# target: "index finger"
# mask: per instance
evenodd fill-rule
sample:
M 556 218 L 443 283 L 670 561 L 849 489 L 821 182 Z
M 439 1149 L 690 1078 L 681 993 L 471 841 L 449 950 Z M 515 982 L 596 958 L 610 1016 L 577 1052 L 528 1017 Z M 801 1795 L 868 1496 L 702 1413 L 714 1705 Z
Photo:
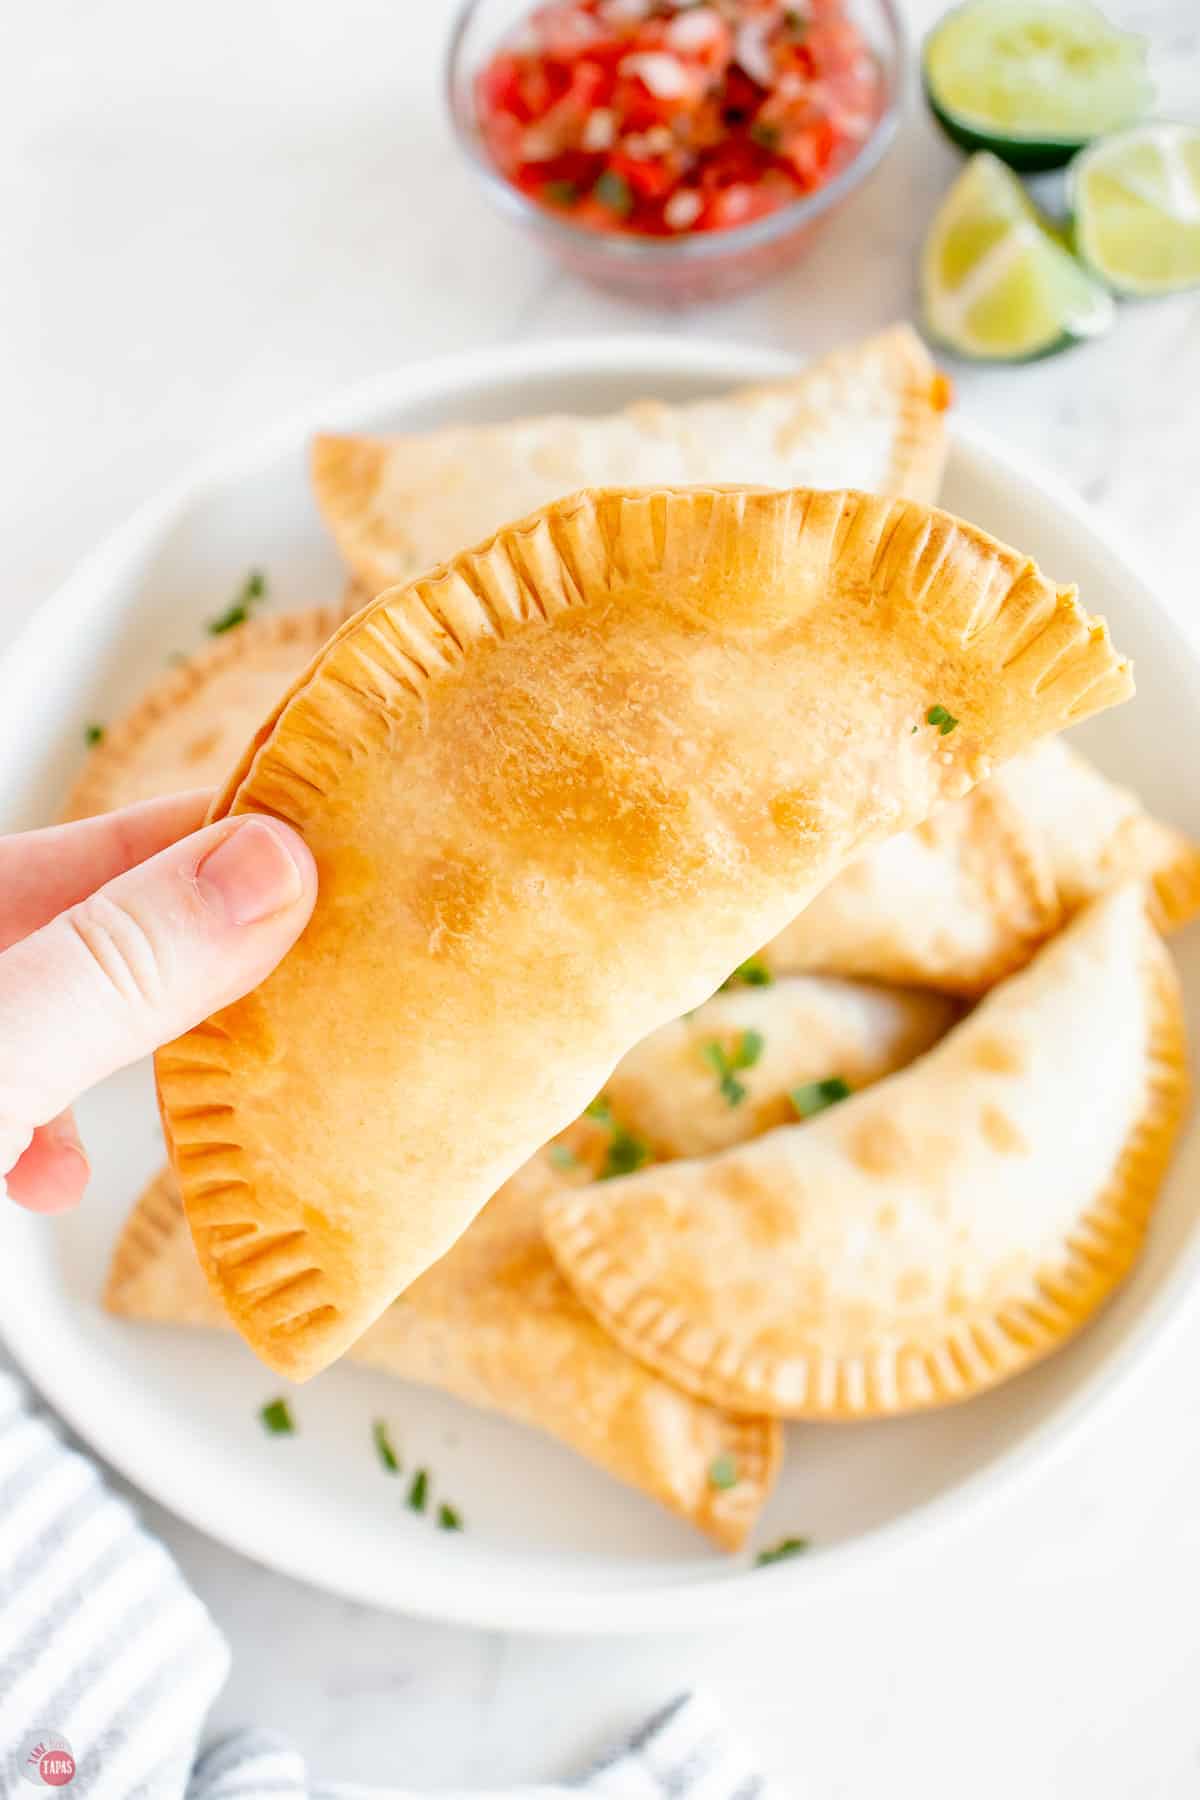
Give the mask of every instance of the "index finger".
M 183 794 L 166 796 L 82 821 L 31 831 L 0 839 L 0 952 L 20 940 L 124 871 L 141 862 L 202 825 L 211 795 L 208 790 L 195 790 Z

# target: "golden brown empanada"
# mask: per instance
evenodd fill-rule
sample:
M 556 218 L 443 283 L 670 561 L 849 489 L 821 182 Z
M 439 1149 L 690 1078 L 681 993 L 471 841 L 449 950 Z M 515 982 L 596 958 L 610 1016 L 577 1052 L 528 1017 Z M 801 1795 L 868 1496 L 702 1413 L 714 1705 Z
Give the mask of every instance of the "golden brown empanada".
M 342 629 L 261 730 L 213 808 L 215 817 L 263 808 L 295 824 L 317 856 L 321 887 L 312 920 L 296 947 L 262 986 L 156 1056 L 166 1136 L 203 1266 L 243 1334 L 274 1368 L 301 1379 L 335 1359 L 456 1237 L 522 1161 L 580 1111 L 631 1045 L 702 999 L 862 847 L 914 823 L 1039 736 L 1129 695 L 1132 680 L 1103 627 L 1024 558 L 949 516 L 914 504 L 852 494 L 698 489 L 583 493 L 546 509 L 409 586 L 379 596 Z
M 347 563 L 374 592 L 409 577 L 553 499 L 586 486 L 744 483 L 781 487 L 858 488 L 931 502 L 937 498 L 945 454 L 948 386 L 911 327 L 899 326 L 820 360 L 795 377 L 680 406 L 650 400 L 602 417 L 550 415 L 490 425 L 457 426 L 392 438 L 321 436 L 313 447 L 313 478 L 318 503 Z
M 466 1235 L 358 1340 L 351 1358 L 405 1380 L 432 1386 L 556 1436 L 592 1462 L 672 1509 L 730 1551 L 738 1548 L 750 1532 L 774 1481 L 782 1451 L 778 1422 L 727 1414 L 674 1388 L 627 1354 L 595 1323 L 556 1269 L 541 1235 L 541 1208 L 560 1176 L 542 1154 L 515 1175 L 485 1208 Z M 196 1261 L 173 1177 L 165 1169 L 148 1187 L 131 1214 L 114 1253 L 106 1297 L 109 1309 L 123 1316 L 197 1325 L 229 1324 Z M 711 1473 L 718 1460 L 737 1477 L 729 1486 L 714 1482 Z
M 1187 1084 L 1182 1015 L 1174 970 L 1145 913 L 1143 894 L 1131 885 L 1093 903 L 1022 972 L 995 990 L 934 1049 L 906 1070 L 812 1118 L 710 1159 L 664 1166 L 548 1202 L 545 1229 L 559 1264 L 601 1323 L 650 1366 L 716 1405 L 793 1417 L 839 1418 L 898 1412 L 962 1398 L 1018 1371 L 1078 1329 L 1124 1275 L 1138 1252 L 1182 1115 Z
M 1147 814 L 1132 791 L 1116 786 L 1060 741 L 1050 741 L 1013 760 L 966 796 L 910 831 L 874 847 L 851 864 L 761 953 L 764 964 L 778 975 L 816 968 L 879 980 L 920 984 L 963 995 L 976 996 L 1024 964 L 1044 940 L 1084 902 L 1131 879 L 1148 881 L 1154 920 L 1163 928 L 1176 928 L 1200 911 L 1200 847 Z
M 992 778 L 1035 837 L 1040 854 L 1049 866 L 1060 906 L 1067 915 L 1108 889 L 1134 880 L 1147 883 L 1152 918 L 1160 930 L 1178 929 L 1200 913 L 1200 847 L 1179 830 L 1148 815 L 1136 793 L 1107 779 L 1078 753 L 1062 742 L 1048 741 L 1026 755 L 1012 760 Z
M 363 602 L 363 593 L 351 585 L 342 604 L 252 618 L 222 635 L 200 651 L 163 671 L 128 712 L 107 726 L 100 742 L 91 750 L 64 807 L 64 820 L 79 819 L 161 795 L 214 786 L 228 773 L 261 720 L 343 620 Z
M 947 996 L 822 977 L 792 977 L 760 987 L 734 983 L 688 1015 L 664 1025 L 626 1054 L 604 1087 L 604 1101 L 616 1123 L 659 1160 L 709 1154 L 797 1118 L 790 1094 L 834 1074 L 856 1090 L 911 1061 L 943 1035 L 958 1015 Z
M 651 1493 L 733 1549 L 750 1530 L 780 1456 L 774 1430 L 762 1421 L 733 1419 L 667 1385 L 605 1335 L 558 1272 L 541 1235 L 541 1206 L 556 1182 L 601 1177 L 623 1157 L 691 1155 L 743 1139 L 796 1113 L 787 1094 L 836 1070 L 858 1088 L 912 1059 L 936 1039 L 954 1017 L 953 1003 L 942 997 L 809 976 L 760 987 L 737 984 L 710 999 L 678 1026 L 666 1026 L 624 1058 L 608 1084 L 603 1107 L 583 1117 L 504 1185 L 455 1246 L 359 1339 L 350 1356 L 400 1377 L 437 1387 L 551 1433 L 618 1477 Z M 146 1190 L 127 1222 L 112 1259 L 107 1296 L 109 1309 L 127 1316 L 206 1325 L 229 1323 L 196 1260 L 173 1178 L 165 1170 Z M 734 1059 L 749 1032 L 761 1039 L 761 1053 L 734 1077 L 744 1091 L 730 1102 L 703 1050 L 722 1045 Z M 740 1477 L 732 1489 L 713 1487 L 708 1470 L 721 1455 L 732 1456 Z

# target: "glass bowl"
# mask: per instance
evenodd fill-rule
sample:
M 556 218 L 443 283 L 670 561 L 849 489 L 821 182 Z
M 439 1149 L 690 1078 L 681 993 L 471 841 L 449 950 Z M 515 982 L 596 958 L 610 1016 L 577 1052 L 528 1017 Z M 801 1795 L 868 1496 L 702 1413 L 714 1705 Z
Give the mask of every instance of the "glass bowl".
M 906 40 L 895 0 L 853 0 L 848 9 L 879 62 L 882 100 L 878 120 L 855 157 L 821 188 L 743 226 L 664 239 L 584 228 L 543 208 L 509 183 L 492 161 L 482 140 L 476 107 L 476 79 L 483 65 L 531 9 L 531 0 L 465 0 L 452 29 L 447 56 L 446 93 L 455 135 L 490 200 L 545 250 L 578 275 L 634 300 L 667 306 L 728 296 L 778 273 L 801 256 L 818 226 L 863 183 L 891 146 L 901 117 Z

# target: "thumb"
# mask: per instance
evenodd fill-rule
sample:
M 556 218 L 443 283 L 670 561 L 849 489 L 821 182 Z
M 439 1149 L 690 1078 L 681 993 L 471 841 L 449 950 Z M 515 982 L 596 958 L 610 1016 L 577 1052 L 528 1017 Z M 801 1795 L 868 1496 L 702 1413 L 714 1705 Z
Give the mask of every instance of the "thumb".
M 291 828 L 271 818 L 254 815 L 218 822 L 182 840 L 121 875 L 0 955 L 0 1175 L 12 1169 L 38 1127 L 61 1113 L 80 1092 L 171 1039 L 258 985 L 285 954 L 308 921 L 316 898 L 316 868 L 307 846 Z

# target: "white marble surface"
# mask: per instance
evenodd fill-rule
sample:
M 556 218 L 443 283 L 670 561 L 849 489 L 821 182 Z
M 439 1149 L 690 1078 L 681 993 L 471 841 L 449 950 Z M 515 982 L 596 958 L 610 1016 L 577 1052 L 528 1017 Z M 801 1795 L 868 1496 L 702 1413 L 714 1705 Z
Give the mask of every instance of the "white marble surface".
M 956 163 L 915 107 L 899 148 L 868 190 L 832 225 L 807 264 L 761 294 L 684 316 L 647 315 L 585 289 L 532 257 L 481 202 L 447 142 L 437 80 L 449 0 L 212 0 L 189 7 L 144 0 L 45 0 L 7 13 L 0 67 L 0 388 L 3 398 L 0 643 L 105 529 L 195 457 L 379 368 L 455 346 L 627 328 L 717 334 L 814 351 L 911 309 L 915 244 Z M 1200 1310 L 1113 1414 L 1034 1488 L 943 1548 L 813 1602 L 775 1627 L 668 1640 L 551 1643 L 421 1625 L 333 1600 L 258 1569 L 146 1506 L 234 1644 L 234 1673 L 213 1724 L 254 1720 L 290 1731 L 324 1774 L 438 1785 L 566 1774 L 608 1734 L 695 1679 L 709 1684 L 791 1790 L 818 1797 L 886 1795 L 1173 1800 L 1200 1787 Z M 1124 307 L 1115 333 L 1098 345 L 1029 369 L 959 373 L 961 409 L 1051 465 L 1127 527 L 1183 610 L 1197 604 L 1189 542 L 1200 490 L 1200 302 Z M 1109 0 L 1110 13 L 1153 34 L 1165 112 L 1200 111 L 1200 18 L 1194 0 Z M 909 0 L 915 29 L 934 15 L 931 0 Z

